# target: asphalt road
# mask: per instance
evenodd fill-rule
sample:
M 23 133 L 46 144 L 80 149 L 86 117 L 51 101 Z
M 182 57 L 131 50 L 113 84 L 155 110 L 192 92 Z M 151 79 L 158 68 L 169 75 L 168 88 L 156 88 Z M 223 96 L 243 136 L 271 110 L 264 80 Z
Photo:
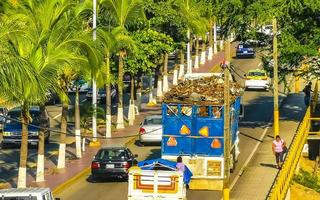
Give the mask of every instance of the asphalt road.
M 246 91 L 242 100 L 243 105 L 245 105 L 245 116 L 240 125 L 240 155 L 235 172 L 231 174 L 230 180 L 231 186 L 234 184 L 240 174 L 241 169 L 248 161 L 255 145 L 260 140 L 264 133 L 269 121 L 272 116 L 273 106 L 273 97 L 271 92 L 259 91 Z M 59 196 L 63 200 L 87 199 L 102 200 L 123 200 L 127 199 L 127 183 L 113 180 L 111 181 L 95 183 L 91 183 L 88 175 L 78 180 L 71 186 L 62 191 Z M 140 147 L 132 143 L 129 147 L 134 153 L 139 155 L 139 160 L 143 160 L 147 158 L 156 158 L 160 157 L 160 146 L 148 146 Z M 237 59 L 233 61 L 236 72 L 241 76 L 250 69 L 259 68 L 260 61 L 259 57 L 254 59 Z M 204 200 L 221 199 L 221 191 L 194 191 L 188 190 L 187 195 L 187 200 Z M 244 80 L 236 75 L 235 74 L 236 79 L 242 84 L 244 84 Z

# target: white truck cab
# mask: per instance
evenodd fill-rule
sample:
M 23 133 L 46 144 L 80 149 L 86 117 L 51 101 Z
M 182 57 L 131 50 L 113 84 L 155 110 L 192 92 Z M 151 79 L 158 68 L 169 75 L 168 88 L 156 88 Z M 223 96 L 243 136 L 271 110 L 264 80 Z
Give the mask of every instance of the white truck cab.
M 4 189 L 0 190 L 0 200 L 55 200 L 49 188 L 13 188 L 9 189 Z

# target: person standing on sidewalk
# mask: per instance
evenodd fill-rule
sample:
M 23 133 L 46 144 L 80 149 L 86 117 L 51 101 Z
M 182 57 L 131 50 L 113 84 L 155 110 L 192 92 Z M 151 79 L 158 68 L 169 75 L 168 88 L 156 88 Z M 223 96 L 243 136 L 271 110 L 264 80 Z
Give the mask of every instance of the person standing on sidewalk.
M 284 140 L 279 137 L 281 136 L 277 135 L 275 140 L 273 142 L 272 146 L 272 150 L 276 158 L 277 167 L 279 170 L 282 166 L 283 162 L 283 156 L 285 152 L 286 148 L 286 144 Z
M 311 95 L 312 89 L 311 91 L 312 83 L 310 82 L 309 81 L 308 85 L 306 85 L 304 89 L 303 90 L 303 91 L 305 95 L 304 100 L 306 106 L 307 108 L 310 104 Z

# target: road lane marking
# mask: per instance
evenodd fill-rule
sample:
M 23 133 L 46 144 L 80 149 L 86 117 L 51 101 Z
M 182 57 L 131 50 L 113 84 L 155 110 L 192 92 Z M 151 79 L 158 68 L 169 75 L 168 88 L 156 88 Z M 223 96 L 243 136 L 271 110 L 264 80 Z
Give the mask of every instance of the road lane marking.
M 53 117 L 53 119 L 56 119 L 62 115 L 61 113 Z
M 258 67 L 261 67 L 263 63 L 261 61 L 258 65 Z
M 253 150 L 247 159 L 244 164 L 241 168 L 239 172 L 234 179 L 230 186 L 230 190 L 232 190 L 232 189 L 236 183 L 243 173 L 245 168 L 246 168 L 249 163 L 254 155 L 258 148 L 261 143 L 261 142 L 265 136 L 267 132 L 271 125 L 271 124 L 270 122 L 269 124 L 270 126 L 269 126 L 265 128 L 263 133 L 259 139 L 260 140 L 259 142 L 257 142 Z

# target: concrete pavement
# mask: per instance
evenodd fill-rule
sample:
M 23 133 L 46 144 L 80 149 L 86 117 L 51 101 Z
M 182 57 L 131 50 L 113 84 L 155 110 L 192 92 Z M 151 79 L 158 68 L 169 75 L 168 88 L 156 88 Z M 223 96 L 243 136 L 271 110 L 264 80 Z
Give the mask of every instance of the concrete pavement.
M 248 165 L 240 175 L 239 173 L 239 178 L 237 182 L 234 186 L 231 191 L 231 199 L 244 200 L 261 200 L 266 198 L 270 189 L 279 170 L 276 168 L 275 157 L 272 152 L 271 148 L 274 134 L 272 127 L 266 130 L 266 134 L 263 138 L 254 155 Z M 286 142 L 288 147 L 289 147 L 295 134 L 298 127 L 304 115 L 305 111 L 305 107 L 303 101 L 303 94 L 289 94 L 282 104 L 283 105 L 280 109 L 280 135 Z

